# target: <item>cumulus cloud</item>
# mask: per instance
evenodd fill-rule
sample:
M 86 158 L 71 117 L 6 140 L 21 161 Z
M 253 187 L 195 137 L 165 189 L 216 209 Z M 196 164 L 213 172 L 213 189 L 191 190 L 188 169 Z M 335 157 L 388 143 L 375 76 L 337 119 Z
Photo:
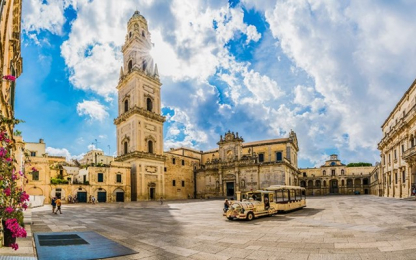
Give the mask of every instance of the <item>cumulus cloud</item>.
M 109 115 L 104 106 L 97 101 L 93 100 L 92 101 L 84 100 L 83 101 L 83 102 L 77 104 L 77 112 L 79 116 L 87 116 L 92 120 L 102 121 L 108 117 Z

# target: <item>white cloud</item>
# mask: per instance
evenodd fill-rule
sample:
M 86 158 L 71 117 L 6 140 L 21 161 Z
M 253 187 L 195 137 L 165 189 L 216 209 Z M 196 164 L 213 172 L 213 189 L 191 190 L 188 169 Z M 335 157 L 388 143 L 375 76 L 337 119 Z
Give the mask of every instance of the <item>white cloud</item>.
M 93 100 L 92 101 L 84 100 L 83 101 L 83 102 L 77 104 L 77 112 L 79 116 L 85 116 L 83 115 L 90 117 L 91 120 L 103 121 L 105 119 L 109 116 L 108 112 L 107 112 L 105 107 L 97 101 Z
M 60 156 L 65 157 L 68 162 L 72 157 L 70 153 L 67 149 L 63 148 L 59 148 L 47 147 L 46 149 L 46 153 L 51 156 Z

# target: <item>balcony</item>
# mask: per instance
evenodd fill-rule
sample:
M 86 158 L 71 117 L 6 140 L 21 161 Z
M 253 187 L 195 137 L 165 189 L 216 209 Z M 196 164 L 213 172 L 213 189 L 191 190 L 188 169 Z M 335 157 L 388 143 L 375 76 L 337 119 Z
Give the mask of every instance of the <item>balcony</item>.
M 414 146 L 406 150 L 403 154 L 402 159 L 406 161 L 408 163 L 412 161 L 415 161 L 416 159 L 416 146 Z

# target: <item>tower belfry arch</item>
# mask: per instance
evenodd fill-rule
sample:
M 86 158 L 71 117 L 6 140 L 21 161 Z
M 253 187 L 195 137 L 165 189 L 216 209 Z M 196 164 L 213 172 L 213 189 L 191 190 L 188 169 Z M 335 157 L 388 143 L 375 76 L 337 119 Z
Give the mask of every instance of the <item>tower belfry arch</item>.
M 117 154 L 116 161 L 131 163 L 131 187 L 132 201 L 153 199 L 164 196 L 164 177 L 163 172 L 165 157 L 163 153 L 163 124 L 166 118 L 161 115 L 161 83 L 159 79 L 158 69 L 151 56 L 150 51 L 152 47 L 151 38 L 146 19 L 136 10 L 127 23 L 127 33 L 121 50 L 123 54 L 123 65 L 120 70 L 120 76 L 117 88 L 118 92 L 118 116 L 114 121 L 117 134 Z M 150 195 L 148 187 L 151 182 L 154 189 Z

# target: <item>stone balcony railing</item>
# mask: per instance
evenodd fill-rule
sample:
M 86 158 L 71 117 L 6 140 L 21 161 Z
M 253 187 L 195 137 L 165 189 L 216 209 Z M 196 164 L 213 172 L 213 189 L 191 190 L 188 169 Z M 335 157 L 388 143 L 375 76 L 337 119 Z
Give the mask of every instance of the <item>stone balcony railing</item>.
M 415 156 L 416 158 L 416 146 L 414 146 L 410 148 L 405 151 L 402 156 L 403 160 L 408 161 L 414 159 Z
M 167 156 L 150 153 L 139 151 L 134 151 L 123 155 L 117 156 L 115 159 L 115 161 L 123 161 L 134 158 L 144 158 L 157 160 L 161 161 L 165 161 Z
M 166 118 L 163 116 L 147 110 L 141 107 L 139 107 L 135 106 L 131 108 L 126 112 L 122 114 L 114 120 L 114 124 L 117 125 L 126 120 L 131 116 L 135 114 L 137 114 L 145 116 L 145 117 L 153 119 L 159 122 L 164 122 Z

